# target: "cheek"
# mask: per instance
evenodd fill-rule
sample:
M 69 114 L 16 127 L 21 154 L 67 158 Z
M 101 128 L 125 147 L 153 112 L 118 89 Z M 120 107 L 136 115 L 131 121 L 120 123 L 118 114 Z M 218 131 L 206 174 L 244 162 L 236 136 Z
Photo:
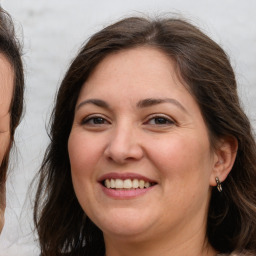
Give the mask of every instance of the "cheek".
M 80 130 L 75 130 L 71 132 L 68 143 L 68 149 L 71 167 L 71 171 L 72 181 L 75 193 L 81 207 L 85 213 L 89 216 L 93 216 L 95 211 L 94 207 L 99 199 L 97 192 L 98 186 L 95 187 L 95 182 L 97 178 L 97 170 L 99 170 L 98 166 L 102 164 L 102 155 L 104 151 L 103 143 L 105 138 L 98 138 L 101 136 L 93 136 L 93 134 L 87 134 Z
M 72 176 L 76 177 L 78 178 L 87 176 L 92 175 L 98 161 L 102 154 L 102 148 L 100 143 L 92 136 L 87 136 L 82 132 L 77 132 L 73 131 L 75 132 L 71 132 L 68 143 L 68 148 L 70 160 Z
M 210 174 L 212 167 L 212 159 L 209 146 L 208 137 L 200 140 L 198 136 L 190 136 L 188 135 L 184 136 L 176 134 L 170 137 L 163 140 L 154 141 L 154 147 L 151 146 L 150 151 L 150 157 L 151 159 L 162 174 L 166 177 L 168 182 L 172 182 L 183 183 L 195 183 L 208 178 Z
M 169 195 L 164 198 L 165 202 L 165 206 L 169 213 L 175 207 L 177 211 L 181 213 L 184 212 L 193 214 L 203 207 L 205 207 L 208 201 L 209 191 L 209 183 L 212 164 L 211 156 L 208 143 L 206 142 L 199 142 L 198 139 L 191 138 L 187 136 L 184 138 L 179 136 L 175 136 L 170 143 L 164 142 L 160 143 L 160 142 L 154 144 L 155 146 L 151 148 L 150 158 L 159 173 L 161 180 L 161 185 L 160 187 L 164 194 Z
M 91 193 L 87 192 L 90 188 L 91 180 L 93 172 L 92 166 L 93 166 L 94 159 L 91 148 L 89 143 L 86 142 L 81 134 L 73 132 L 71 132 L 68 142 L 68 148 L 71 170 L 72 181 L 75 193 L 79 202 L 81 206 L 85 211 L 84 206 L 88 204 L 87 199 L 88 201 L 87 195 Z

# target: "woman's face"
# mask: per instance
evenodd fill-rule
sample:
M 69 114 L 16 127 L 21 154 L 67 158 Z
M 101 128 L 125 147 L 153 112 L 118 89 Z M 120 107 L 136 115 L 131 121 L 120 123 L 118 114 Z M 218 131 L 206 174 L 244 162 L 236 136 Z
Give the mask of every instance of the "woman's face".
M 4 157 L 9 147 L 10 139 L 10 115 L 9 110 L 13 92 L 13 71 L 11 66 L 8 60 L 0 53 L 0 167 Z M 0 184 L 0 233 L 2 229 L 4 222 L 5 199 L 5 184 Z M 0 169 L 2 171 L 3 171 L 1 167 Z
M 176 76 L 175 65 L 166 55 L 155 49 L 143 47 L 121 51 L 106 57 L 96 68 L 82 88 L 77 102 L 74 120 L 68 144 L 74 190 L 81 206 L 90 219 L 103 231 L 105 241 L 110 238 L 138 240 L 159 237 L 163 238 L 186 239 L 198 232 L 205 232 L 208 204 L 211 191 L 210 184 L 214 185 L 213 169 L 218 156 L 211 150 L 207 129 L 199 108 L 194 99 Z

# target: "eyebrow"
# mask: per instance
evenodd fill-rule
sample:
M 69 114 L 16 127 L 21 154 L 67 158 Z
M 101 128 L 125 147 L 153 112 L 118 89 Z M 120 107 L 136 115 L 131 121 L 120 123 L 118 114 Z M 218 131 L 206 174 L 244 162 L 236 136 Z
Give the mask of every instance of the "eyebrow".
M 104 101 L 99 99 L 89 99 L 84 101 L 83 101 L 76 107 L 76 111 L 83 106 L 87 104 L 93 104 L 100 107 L 109 109 L 110 107 L 107 102 Z
M 147 98 L 149 99 L 144 99 L 140 101 L 137 103 L 137 107 L 142 108 L 149 107 L 160 104 L 165 103 L 169 103 L 173 104 L 185 112 L 187 112 L 187 111 L 183 105 L 178 101 L 176 99 L 170 98 Z
M 141 100 L 135 105 L 139 108 L 143 108 L 150 107 L 156 105 L 165 103 L 169 103 L 173 104 L 185 112 L 187 112 L 187 111 L 183 105 L 178 101 L 172 98 L 149 98 Z M 98 99 L 90 99 L 83 101 L 76 107 L 76 111 L 86 104 L 92 104 L 103 108 L 110 109 L 110 108 L 109 104 L 105 101 Z

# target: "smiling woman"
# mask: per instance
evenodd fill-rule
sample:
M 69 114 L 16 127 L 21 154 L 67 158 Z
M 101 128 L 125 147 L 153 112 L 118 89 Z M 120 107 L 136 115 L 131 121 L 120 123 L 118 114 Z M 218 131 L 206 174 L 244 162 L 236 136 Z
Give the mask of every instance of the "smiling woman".
M 23 95 L 24 85 L 23 68 L 21 58 L 21 49 L 17 40 L 16 39 L 11 18 L 0 6 L 0 231 L 2 230 L 4 222 L 5 200 L 5 186 L 9 155 L 14 139 L 14 132 L 20 121 L 23 107 Z
M 180 19 L 168 19 L 150 20 L 134 17 L 117 22 L 94 35 L 83 47 L 72 63 L 61 84 L 52 118 L 51 141 L 39 173 L 40 177 L 35 206 L 34 217 L 43 256 L 69 255 L 120 256 L 141 255 L 212 256 L 222 253 L 256 253 L 256 148 L 249 121 L 240 106 L 237 94 L 235 76 L 226 55 L 220 47 L 194 26 Z

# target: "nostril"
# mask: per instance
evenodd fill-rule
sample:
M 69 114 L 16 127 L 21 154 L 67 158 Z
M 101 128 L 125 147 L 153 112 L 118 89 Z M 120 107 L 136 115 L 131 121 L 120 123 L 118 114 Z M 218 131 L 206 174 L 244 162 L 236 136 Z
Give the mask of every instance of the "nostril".
M 113 146 L 112 144 L 112 146 L 105 150 L 105 155 L 109 161 L 113 161 L 117 163 L 121 163 L 122 164 L 127 162 L 132 161 L 140 160 L 143 156 L 144 155 L 143 151 L 139 146 L 135 145 L 128 145 L 121 147 L 121 145 L 117 146 Z

